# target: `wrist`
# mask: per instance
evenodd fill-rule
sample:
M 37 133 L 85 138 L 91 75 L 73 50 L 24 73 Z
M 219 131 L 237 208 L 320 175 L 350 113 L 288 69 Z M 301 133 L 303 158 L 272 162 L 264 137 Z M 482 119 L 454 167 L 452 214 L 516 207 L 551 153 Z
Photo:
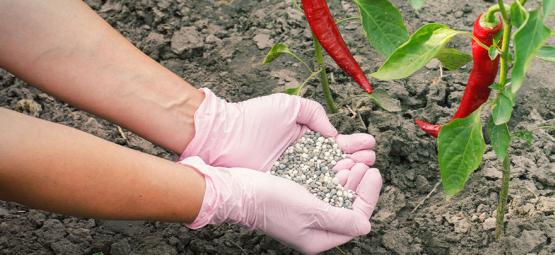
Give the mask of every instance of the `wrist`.
M 187 95 L 184 99 L 182 104 L 179 105 L 180 110 L 178 110 L 179 117 L 183 122 L 184 137 L 183 139 L 182 146 L 174 152 L 182 153 L 192 140 L 196 133 L 195 120 L 195 116 L 197 112 L 205 97 L 205 93 L 198 89 L 192 89 Z
M 200 208 L 194 221 L 185 225 L 189 228 L 194 229 L 198 229 L 210 224 L 220 224 L 225 222 L 236 223 L 240 223 L 241 216 L 241 207 L 242 203 L 234 201 L 233 195 L 234 191 L 233 185 L 234 179 L 233 175 L 226 169 L 218 169 L 208 165 L 199 157 L 194 156 L 182 160 L 178 163 L 185 165 L 194 169 L 204 177 L 205 185 L 204 194 Z

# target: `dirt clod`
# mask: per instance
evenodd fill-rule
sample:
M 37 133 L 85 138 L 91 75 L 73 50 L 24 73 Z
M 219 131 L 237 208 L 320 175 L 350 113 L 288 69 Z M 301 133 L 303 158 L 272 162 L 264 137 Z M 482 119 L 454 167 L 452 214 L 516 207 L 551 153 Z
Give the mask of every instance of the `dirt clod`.
M 179 29 L 176 33 L 174 33 L 171 39 L 171 48 L 174 53 L 179 54 L 183 53 L 185 51 L 193 49 L 201 48 L 205 45 L 203 43 L 204 41 L 199 33 L 196 28 L 191 26 L 192 27 L 183 27 Z

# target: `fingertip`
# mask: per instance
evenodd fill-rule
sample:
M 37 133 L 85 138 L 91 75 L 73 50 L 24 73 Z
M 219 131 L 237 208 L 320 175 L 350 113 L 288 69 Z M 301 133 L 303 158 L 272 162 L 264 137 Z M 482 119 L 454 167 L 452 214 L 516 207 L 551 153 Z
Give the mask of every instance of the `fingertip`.
M 348 156 L 352 159 L 352 160 L 358 163 L 362 163 L 367 165 L 370 166 L 374 164 L 376 157 L 376 155 L 374 151 L 370 150 L 360 150 L 362 151 L 358 151 Z
M 333 166 L 332 170 L 337 171 L 335 172 L 345 169 L 350 169 L 354 166 L 355 162 L 351 159 L 350 158 L 347 158 L 340 160 L 335 164 L 337 165 Z
M 365 173 L 356 191 L 358 195 L 353 204 L 353 209 L 362 213 L 368 217 L 366 218 L 370 218 L 377 204 L 383 181 L 380 173 L 378 169 L 374 168 L 369 168 Z
M 338 171 L 334 177 L 340 185 L 344 186 L 346 183 L 349 176 L 349 170 L 343 169 L 345 170 Z
M 338 132 L 328 119 L 327 121 L 327 117 L 326 115 L 326 120 L 322 120 L 323 124 L 322 122 L 321 128 L 318 132 L 322 134 L 325 137 L 336 137 L 338 134 Z
M 356 133 L 349 135 L 343 135 L 339 134 L 336 138 L 336 142 L 343 151 L 347 153 L 353 153 L 360 150 L 368 150 L 374 147 L 376 143 L 375 139 L 372 135 L 364 133 Z

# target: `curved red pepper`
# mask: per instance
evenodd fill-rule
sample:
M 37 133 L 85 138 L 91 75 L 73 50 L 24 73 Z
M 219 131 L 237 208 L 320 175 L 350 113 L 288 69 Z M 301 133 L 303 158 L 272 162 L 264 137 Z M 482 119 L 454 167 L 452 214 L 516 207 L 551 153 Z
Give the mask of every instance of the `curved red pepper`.
M 336 25 L 325 0 L 301 0 L 306 18 L 313 33 L 320 44 L 333 59 L 337 63 L 339 67 L 355 80 L 368 94 L 372 93 L 372 85 L 367 79 L 364 73 L 356 61 L 351 54 Z
M 473 62 L 473 67 L 468 79 L 467 85 L 464 92 L 459 108 L 451 120 L 465 117 L 469 115 L 486 102 L 489 97 L 491 91 L 490 86 L 495 80 L 497 74 L 499 63 L 499 56 L 492 61 L 489 57 L 488 50 L 483 48 L 473 39 L 471 43 Z M 473 36 L 486 46 L 492 46 L 494 36 L 501 31 L 503 25 L 501 21 L 493 28 L 482 27 L 480 23 L 481 15 L 474 21 Z M 437 137 L 442 126 L 430 123 L 420 120 L 416 120 L 416 124 L 423 130 L 432 136 Z

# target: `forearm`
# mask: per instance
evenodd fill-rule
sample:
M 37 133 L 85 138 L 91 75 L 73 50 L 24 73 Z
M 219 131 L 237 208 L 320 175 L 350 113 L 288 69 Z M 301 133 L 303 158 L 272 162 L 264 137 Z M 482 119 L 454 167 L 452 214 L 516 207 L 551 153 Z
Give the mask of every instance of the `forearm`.
M 153 142 L 178 153 L 182 152 L 194 135 L 193 117 L 196 109 L 202 100 L 202 94 L 192 86 L 141 52 L 110 26 L 82 1 L 68 0 L 52 0 L 48 1 L 30 0 L 0 0 L 0 34 L 5 35 L 0 37 L 0 66 L 33 85 L 75 106 L 113 121 L 123 126 Z
M 140 219 L 185 222 L 193 222 L 200 209 L 204 194 L 204 178 L 194 169 L 108 142 L 75 129 L 33 118 L 0 107 L 0 175 L 0 199 L 18 202 L 33 207 L 71 215 L 99 218 L 124 219 Z

